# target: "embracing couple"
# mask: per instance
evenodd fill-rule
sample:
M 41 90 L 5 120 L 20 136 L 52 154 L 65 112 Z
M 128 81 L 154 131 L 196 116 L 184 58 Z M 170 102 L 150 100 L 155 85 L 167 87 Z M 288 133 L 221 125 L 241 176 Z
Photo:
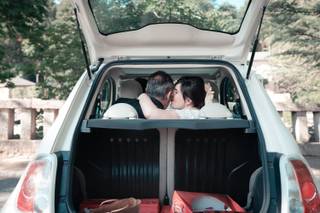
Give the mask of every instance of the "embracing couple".
M 138 97 L 138 100 L 119 99 L 116 103 L 127 103 L 133 106 L 138 113 L 139 118 L 154 119 L 198 119 L 200 116 L 200 109 L 205 103 L 206 92 L 203 79 L 199 77 L 189 76 L 182 77 L 174 83 L 170 75 L 162 71 L 158 71 L 152 74 L 151 74 L 148 80 L 145 92 Z

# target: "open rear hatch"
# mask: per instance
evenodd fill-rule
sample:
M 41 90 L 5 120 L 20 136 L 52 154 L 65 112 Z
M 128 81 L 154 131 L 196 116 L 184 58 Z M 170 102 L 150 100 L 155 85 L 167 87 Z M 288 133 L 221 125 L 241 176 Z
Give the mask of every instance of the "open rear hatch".
M 123 1 L 85 0 L 73 0 L 81 27 L 86 40 L 91 61 L 96 61 L 100 58 L 106 59 L 106 61 L 121 58 L 180 57 L 188 58 L 207 57 L 221 59 L 231 62 L 241 64 L 245 63 L 252 44 L 256 34 L 263 11 L 269 0 L 250 1 L 250 0 L 233 1 L 229 0 L 221 1 L 168 1 L 143 1 L 139 0 Z

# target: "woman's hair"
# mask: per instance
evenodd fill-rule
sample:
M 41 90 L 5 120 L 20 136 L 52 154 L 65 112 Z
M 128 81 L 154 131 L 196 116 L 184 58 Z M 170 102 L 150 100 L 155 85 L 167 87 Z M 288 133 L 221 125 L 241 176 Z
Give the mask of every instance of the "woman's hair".
M 182 77 L 177 81 L 175 85 L 181 83 L 181 91 L 183 95 L 183 98 L 186 99 L 187 97 L 191 99 L 193 103 L 193 106 L 199 109 L 203 106 L 204 106 L 206 93 L 205 91 L 204 82 L 202 78 L 201 77 L 185 76 L 187 77 Z

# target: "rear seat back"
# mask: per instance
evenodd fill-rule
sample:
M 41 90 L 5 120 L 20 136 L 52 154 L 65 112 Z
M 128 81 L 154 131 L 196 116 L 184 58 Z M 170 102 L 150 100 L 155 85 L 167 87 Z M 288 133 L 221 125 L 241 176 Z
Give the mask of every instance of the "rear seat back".
M 228 194 L 236 200 L 240 205 L 245 206 L 247 199 L 248 187 L 250 176 L 254 170 L 260 166 L 258 153 L 257 138 L 255 134 L 246 134 L 240 129 L 214 130 L 185 130 L 181 129 L 176 131 L 175 142 L 174 185 L 175 190 L 187 191 L 206 192 Z
M 80 168 L 85 176 L 87 193 L 88 198 L 122 198 L 126 197 L 145 198 L 154 198 L 159 196 L 159 160 L 160 138 L 158 130 L 131 130 L 109 129 L 92 129 L 90 134 L 83 134 L 79 149 L 81 158 L 77 159 Z

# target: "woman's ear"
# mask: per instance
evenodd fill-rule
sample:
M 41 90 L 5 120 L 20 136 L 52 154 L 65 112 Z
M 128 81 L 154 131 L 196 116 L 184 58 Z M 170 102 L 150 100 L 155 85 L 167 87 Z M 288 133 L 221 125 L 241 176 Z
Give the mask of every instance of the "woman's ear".
M 188 97 L 186 97 L 184 101 L 185 101 L 185 107 L 193 107 L 193 103 L 191 99 Z

